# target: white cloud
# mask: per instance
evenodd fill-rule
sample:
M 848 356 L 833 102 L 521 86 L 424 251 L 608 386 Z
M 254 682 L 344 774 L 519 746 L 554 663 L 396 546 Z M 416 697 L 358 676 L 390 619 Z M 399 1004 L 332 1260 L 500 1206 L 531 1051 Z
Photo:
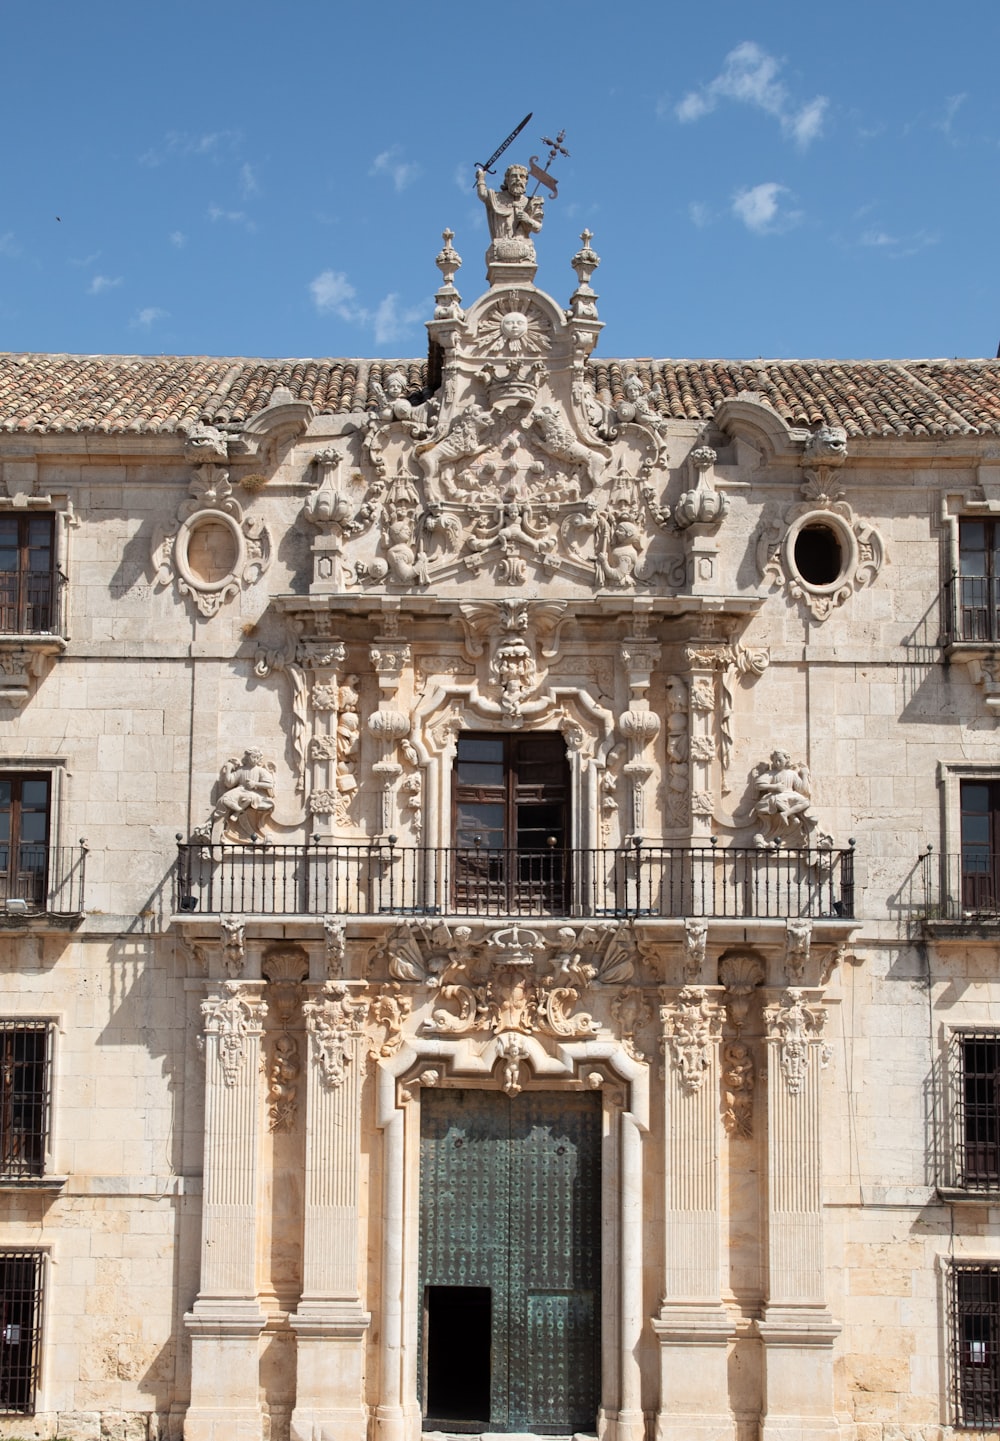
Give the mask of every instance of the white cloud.
M 240 186 L 242 197 L 247 198 L 259 192 L 259 186 L 254 172 L 249 163 L 243 163 L 240 172 Z
M 782 209 L 781 197 L 790 193 L 786 187 L 775 182 L 766 182 L 756 186 L 739 190 L 733 198 L 732 207 L 733 214 L 752 232 L 761 235 L 787 229 L 801 218 L 801 212 Z
M 15 239 L 15 235 L 13 231 L 8 231 L 0 234 L 0 256 L 10 259 L 17 258 L 21 253 L 21 248 L 17 243 Z
M 322 272 L 311 281 L 308 288 L 317 311 L 322 314 L 333 314 L 350 323 L 371 330 L 376 344 L 380 346 L 390 344 L 403 338 L 411 328 L 430 314 L 432 302 L 428 299 L 416 306 L 401 307 L 399 293 L 390 293 L 381 300 L 373 311 L 358 302 L 356 290 L 344 272 L 329 269 Z
M 168 237 L 171 244 L 176 248 L 182 248 L 186 243 L 187 238 L 185 234 L 178 230 L 173 230 Z
M 322 272 L 310 282 L 309 288 L 316 309 L 321 313 L 333 313 L 348 321 L 356 321 L 366 314 L 353 305 L 357 293 L 344 273 L 329 269 Z
M 818 96 L 800 106 L 793 104 L 786 87 L 779 77 L 782 62 L 752 41 L 744 41 L 726 55 L 721 72 L 704 87 L 688 93 L 675 107 L 674 114 L 683 123 L 693 122 L 712 112 L 722 99 L 754 106 L 777 120 L 783 133 L 803 150 L 820 135 L 828 103 L 827 97 Z
M 880 229 L 874 228 L 863 233 L 859 241 L 863 246 L 878 249 L 890 260 L 895 260 L 909 257 L 940 241 L 939 233 L 921 230 L 907 236 L 897 236 Z
M 967 94 L 963 92 L 948 97 L 945 103 L 945 113 L 943 119 L 933 123 L 933 128 L 937 129 L 950 138 L 952 134 L 953 123 L 959 109 L 967 98 Z
M 208 210 L 208 214 L 213 223 L 222 220 L 230 223 L 243 225 L 249 231 L 253 233 L 256 229 L 256 225 L 243 210 L 228 210 L 213 203 Z
M 129 323 L 133 326 L 149 330 L 155 321 L 168 317 L 168 312 L 158 307 L 151 306 L 140 309 Z
M 224 129 L 198 135 L 177 131 L 169 131 L 160 146 L 150 148 L 139 156 L 139 163 L 147 166 L 156 167 L 171 159 L 193 156 L 220 160 L 224 154 L 231 153 L 242 141 L 242 133 L 237 130 Z
M 93 277 L 88 288 L 88 293 L 92 295 L 97 295 L 123 284 L 123 277 L 110 277 L 100 274 Z
M 417 179 L 422 171 L 418 164 L 402 160 L 402 152 L 400 146 L 394 146 L 376 155 L 369 174 L 388 174 L 392 180 L 395 190 L 400 192 Z
M 698 201 L 691 201 L 688 206 L 688 214 L 691 221 L 697 228 L 703 228 L 711 223 L 713 217 L 709 208 L 705 203 Z
M 398 293 L 389 293 L 377 306 L 374 316 L 374 338 L 377 345 L 386 345 L 400 339 L 412 326 L 416 324 L 428 314 L 430 309 L 429 304 L 412 307 L 400 312 Z

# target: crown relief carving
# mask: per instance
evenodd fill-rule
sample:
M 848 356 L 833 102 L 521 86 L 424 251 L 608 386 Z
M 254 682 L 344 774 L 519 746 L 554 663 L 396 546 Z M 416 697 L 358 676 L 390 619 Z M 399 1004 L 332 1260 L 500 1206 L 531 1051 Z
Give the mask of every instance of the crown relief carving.
M 197 466 L 189 487 L 189 497 L 177 509 L 174 528 L 156 527 L 150 554 L 155 570 L 154 584 L 164 587 L 174 584 L 179 594 L 188 597 L 202 617 L 214 617 L 225 603 L 260 580 L 270 566 L 273 548 L 270 534 L 262 519 L 246 516 L 232 491 L 227 470 L 211 461 Z M 205 441 L 210 454 L 215 442 Z
M 515 924 L 490 927 L 409 921 L 395 927 L 372 958 L 372 970 L 387 970 L 392 984 L 426 987 L 440 999 L 424 1029 L 451 1035 L 516 1032 L 573 1038 L 596 1035 L 600 1026 L 589 1013 L 576 1011 L 581 995 L 594 984 L 619 987 L 632 979 L 640 956 L 633 932 L 625 922 L 559 928 L 554 934 Z M 643 1024 L 643 1008 L 633 1001 L 621 1001 L 618 1022 L 632 1030 Z

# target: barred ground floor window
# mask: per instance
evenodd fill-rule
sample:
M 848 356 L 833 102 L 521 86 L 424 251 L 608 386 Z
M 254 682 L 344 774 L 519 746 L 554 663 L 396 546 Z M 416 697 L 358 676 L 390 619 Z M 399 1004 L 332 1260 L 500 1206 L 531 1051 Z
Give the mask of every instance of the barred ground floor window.
M 970 1263 L 963 1262 L 952 1265 L 952 1280 L 953 1402 L 955 1423 L 966 1428 L 993 1428 L 1000 1424 L 1000 1264 Z
M 42 1315 L 42 1290 L 44 1253 L 37 1251 L 0 1251 L 0 1414 L 30 1414 L 34 1413 L 40 1360 L 40 1342 Z

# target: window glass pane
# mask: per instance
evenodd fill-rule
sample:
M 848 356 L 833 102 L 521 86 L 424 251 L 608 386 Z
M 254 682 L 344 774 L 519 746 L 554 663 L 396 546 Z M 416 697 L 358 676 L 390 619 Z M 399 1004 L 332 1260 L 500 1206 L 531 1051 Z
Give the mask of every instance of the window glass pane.
M 22 782 L 22 805 L 27 808 L 43 808 L 47 806 L 48 800 L 48 781 L 44 779 L 30 779 Z
M 461 736 L 458 741 L 457 754 L 459 760 L 465 759 L 498 763 L 502 765 L 504 743 L 502 738 Z
M 459 760 L 457 766 L 457 781 L 459 785 L 502 787 L 504 780 L 504 769 L 502 764 L 495 765 L 476 761 Z

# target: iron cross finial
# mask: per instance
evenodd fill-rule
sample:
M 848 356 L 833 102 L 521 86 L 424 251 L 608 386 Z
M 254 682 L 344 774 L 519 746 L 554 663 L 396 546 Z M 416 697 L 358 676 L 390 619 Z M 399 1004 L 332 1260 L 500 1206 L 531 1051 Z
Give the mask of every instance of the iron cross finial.
M 530 156 L 530 174 L 536 185 L 532 195 L 536 195 L 540 186 L 544 185 L 553 199 L 557 196 L 557 180 L 551 176 L 548 170 L 556 156 L 561 155 L 569 159 L 569 153 L 562 143 L 565 137 L 565 129 L 559 131 L 555 140 L 542 136 L 543 145 L 550 146 L 545 168 L 538 166 L 538 156 Z

